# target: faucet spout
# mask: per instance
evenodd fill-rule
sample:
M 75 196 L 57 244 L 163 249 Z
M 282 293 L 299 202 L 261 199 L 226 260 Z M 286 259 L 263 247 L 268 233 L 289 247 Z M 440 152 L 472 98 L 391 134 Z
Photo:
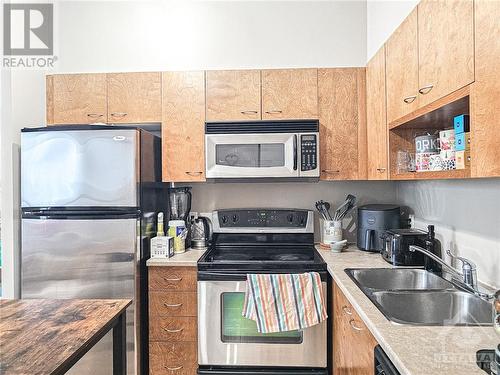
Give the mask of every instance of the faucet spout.
M 409 251 L 413 252 L 417 251 L 421 253 L 422 253 L 438 263 L 448 271 L 448 272 L 457 277 L 462 278 L 463 276 L 460 272 L 453 267 L 448 264 L 442 259 L 426 249 L 419 246 L 412 245 L 410 246 L 409 247 Z

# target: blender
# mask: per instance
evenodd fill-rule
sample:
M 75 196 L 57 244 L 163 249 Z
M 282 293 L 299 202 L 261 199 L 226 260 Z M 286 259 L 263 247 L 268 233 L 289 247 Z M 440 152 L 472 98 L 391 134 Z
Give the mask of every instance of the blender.
M 169 235 L 174 237 L 174 253 L 179 253 L 184 252 L 186 247 L 190 247 L 189 238 L 187 235 L 189 222 L 188 219 L 191 208 L 191 199 L 192 201 L 191 187 L 173 187 L 168 189 L 169 195 L 170 210 L 169 217 Z

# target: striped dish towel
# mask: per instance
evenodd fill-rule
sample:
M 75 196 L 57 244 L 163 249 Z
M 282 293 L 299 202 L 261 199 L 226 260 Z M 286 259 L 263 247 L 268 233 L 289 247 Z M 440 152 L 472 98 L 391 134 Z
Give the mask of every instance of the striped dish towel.
M 281 332 L 304 329 L 320 323 L 327 318 L 325 300 L 320 275 L 316 272 L 299 274 L 247 274 L 247 284 L 242 316 L 257 322 L 258 332 L 263 333 Z

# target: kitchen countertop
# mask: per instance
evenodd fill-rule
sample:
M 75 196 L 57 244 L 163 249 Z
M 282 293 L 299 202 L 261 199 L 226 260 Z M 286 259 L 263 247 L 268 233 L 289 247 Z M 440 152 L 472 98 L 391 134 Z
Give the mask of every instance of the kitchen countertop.
M 149 268 L 149 266 L 179 266 L 196 267 L 198 259 L 204 254 L 206 250 L 187 249 L 185 253 L 177 254 L 170 258 L 151 258 L 147 260 L 146 264 Z
M 486 374 L 476 366 L 476 351 L 480 349 L 491 349 L 498 345 L 498 339 L 492 326 L 482 327 L 466 327 L 450 326 L 446 327 L 401 325 L 389 322 L 384 316 L 344 271 L 347 268 L 387 268 L 392 266 L 384 261 L 378 253 L 369 253 L 358 250 L 355 246 L 352 246 L 342 253 L 332 253 L 331 251 L 318 249 L 321 255 L 328 265 L 328 270 L 339 287 L 353 306 L 368 328 L 390 358 L 401 374 L 416 375 L 450 374 L 459 375 Z

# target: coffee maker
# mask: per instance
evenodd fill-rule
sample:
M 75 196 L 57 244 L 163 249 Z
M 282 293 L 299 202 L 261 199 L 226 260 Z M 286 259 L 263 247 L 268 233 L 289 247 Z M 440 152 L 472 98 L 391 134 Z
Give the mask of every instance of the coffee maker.
M 384 241 L 381 237 L 384 232 L 389 229 L 401 229 L 401 210 L 400 206 L 387 204 L 368 204 L 358 208 L 357 242 L 358 248 L 365 251 L 376 252 L 382 251 L 384 247 Z

